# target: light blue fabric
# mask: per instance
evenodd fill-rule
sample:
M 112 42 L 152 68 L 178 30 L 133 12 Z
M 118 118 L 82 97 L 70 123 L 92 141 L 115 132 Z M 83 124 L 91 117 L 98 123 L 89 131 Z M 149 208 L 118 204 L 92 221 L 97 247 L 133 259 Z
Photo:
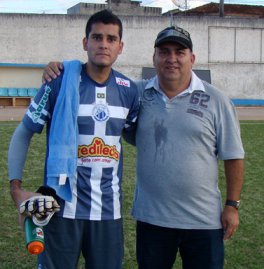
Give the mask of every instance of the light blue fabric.
M 82 63 L 76 60 L 77 61 L 69 61 L 63 62 L 64 68 L 64 73 L 61 88 L 55 105 L 51 123 L 49 142 L 49 153 L 47 161 L 47 185 L 55 189 L 58 196 L 67 201 L 71 201 L 72 197 L 72 184 L 75 179 L 75 177 L 77 166 L 77 139 L 78 131 L 77 118 L 79 103 L 79 91 L 80 75 Z M 65 184 L 59 184 L 60 175 L 65 174 L 67 177 Z

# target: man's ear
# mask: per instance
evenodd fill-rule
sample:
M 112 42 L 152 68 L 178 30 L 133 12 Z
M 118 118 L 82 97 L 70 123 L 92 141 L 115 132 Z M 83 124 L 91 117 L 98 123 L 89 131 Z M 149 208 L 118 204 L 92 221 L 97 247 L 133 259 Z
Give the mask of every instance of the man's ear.
M 155 63 L 155 55 L 156 51 L 154 51 L 152 58 L 154 68 L 155 66 L 156 68 Z
M 83 39 L 83 47 L 84 51 L 87 51 L 88 40 L 85 36 Z
M 120 41 L 119 48 L 119 53 L 118 54 L 120 55 L 122 53 L 124 45 L 124 42 L 122 41 Z
M 196 57 L 194 53 L 193 52 L 191 57 L 193 58 L 191 60 L 193 65 L 195 62 Z

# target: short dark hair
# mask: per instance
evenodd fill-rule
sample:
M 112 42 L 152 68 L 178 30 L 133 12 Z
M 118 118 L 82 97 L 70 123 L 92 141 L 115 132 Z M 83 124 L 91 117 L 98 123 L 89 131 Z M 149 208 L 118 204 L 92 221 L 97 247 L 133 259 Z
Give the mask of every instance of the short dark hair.
M 109 10 L 102 10 L 92 15 L 87 22 L 86 27 L 85 34 L 86 32 L 86 36 L 88 39 L 89 34 L 91 31 L 92 25 L 96 23 L 111 24 L 118 25 L 119 27 L 119 36 L 121 41 L 122 37 L 123 28 L 121 20 L 114 14 Z

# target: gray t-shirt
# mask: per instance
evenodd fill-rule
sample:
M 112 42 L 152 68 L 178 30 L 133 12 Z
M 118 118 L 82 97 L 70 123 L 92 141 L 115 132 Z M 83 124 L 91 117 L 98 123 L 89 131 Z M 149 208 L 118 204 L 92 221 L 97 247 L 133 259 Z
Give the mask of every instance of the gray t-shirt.
M 187 229 L 218 229 L 222 227 L 220 219 L 222 209 L 221 202 L 221 196 L 218 186 L 218 160 L 239 159 L 244 159 L 244 152 L 240 136 L 239 124 L 235 110 L 230 100 L 219 91 L 207 83 L 202 81 L 193 73 L 190 87 L 181 94 L 170 100 L 159 89 L 157 76 L 148 82 L 142 81 L 138 83 L 141 96 L 141 105 L 136 136 L 137 156 L 137 180 L 132 214 L 137 220 L 164 227 Z

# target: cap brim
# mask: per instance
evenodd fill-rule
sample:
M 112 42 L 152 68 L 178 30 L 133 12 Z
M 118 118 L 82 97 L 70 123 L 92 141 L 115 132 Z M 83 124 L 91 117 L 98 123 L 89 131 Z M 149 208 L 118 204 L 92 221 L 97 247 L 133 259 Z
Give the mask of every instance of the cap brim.
M 160 40 L 157 40 L 155 43 L 155 47 L 157 47 L 163 44 L 168 42 L 177 43 L 181 45 L 186 48 L 190 48 L 191 50 L 191 46 L 188 44 L 187 44 L 186 40 L 183 40 L 185 39 L 178 37 L 172 36 L 170 37 L 164 38 Z

